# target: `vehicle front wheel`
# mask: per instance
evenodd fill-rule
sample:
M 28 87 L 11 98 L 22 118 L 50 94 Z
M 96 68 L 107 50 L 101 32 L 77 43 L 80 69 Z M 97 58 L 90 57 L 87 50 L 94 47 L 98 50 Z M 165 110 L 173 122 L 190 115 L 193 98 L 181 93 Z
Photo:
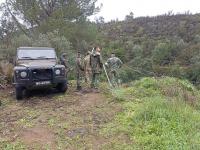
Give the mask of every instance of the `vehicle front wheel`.
M 58 91 L 64 93 L 67 91 L 68 87 L 66 82 L 64 83 L 59 83 L 56 88 L 57 88 Z
M 24 88 L 22 87 L 17 87 L 15 88 L 16 94 L 16 99 L 18 100 L 22 100 L 23 98 L 23 94 Z

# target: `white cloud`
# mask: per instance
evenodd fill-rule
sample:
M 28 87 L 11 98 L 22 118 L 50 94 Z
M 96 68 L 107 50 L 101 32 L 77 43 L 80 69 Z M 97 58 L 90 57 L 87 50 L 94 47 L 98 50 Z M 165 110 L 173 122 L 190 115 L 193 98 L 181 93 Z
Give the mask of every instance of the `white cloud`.
M 133 12 L 135 17 L 142 16 L 153 16 L 163 14 L 172 11 L 175 13 L 179 13 L 179 12 L 183 13 L 189 10 L 189 11 L 193 13 L 197 13 L 200 12 L 199 5 L 200 7 L 200 1 L 198 0 L 98 0 L 98 4 L 102 3 L 103 7 L 100 13 L 99 13 L 94 17 L 102 16 L 104 17 L 106 21 L 117 18 L 121 20 L 124 19 L 125 15 L 129 14 L 131 11 Z

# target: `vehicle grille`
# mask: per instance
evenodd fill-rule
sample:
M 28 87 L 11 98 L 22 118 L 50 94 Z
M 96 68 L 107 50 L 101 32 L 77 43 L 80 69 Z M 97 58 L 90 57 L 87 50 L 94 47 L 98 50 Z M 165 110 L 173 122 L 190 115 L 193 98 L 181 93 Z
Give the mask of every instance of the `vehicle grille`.
M 32 70 L 32 77 L 33 81 L 42 81 L 51 80 L 52 78 L 52 69 L 36 69 Z

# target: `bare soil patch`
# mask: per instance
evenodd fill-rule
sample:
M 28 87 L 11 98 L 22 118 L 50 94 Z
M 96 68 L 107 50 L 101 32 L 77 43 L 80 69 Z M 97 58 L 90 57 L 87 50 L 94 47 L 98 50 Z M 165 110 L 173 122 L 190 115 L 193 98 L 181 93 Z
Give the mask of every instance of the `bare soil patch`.
M 22 132 L 20 136 L 20 139 L 27 145 L 35 145 L 33 144 L 40 145 L 48 145 L 53 148 L 54 146 L 55 148 L 55 137 L 53 133 L 49 130 L 45 128 L 39 127 L 35 127 L 33 128 L 27 129 L 23 131 Z

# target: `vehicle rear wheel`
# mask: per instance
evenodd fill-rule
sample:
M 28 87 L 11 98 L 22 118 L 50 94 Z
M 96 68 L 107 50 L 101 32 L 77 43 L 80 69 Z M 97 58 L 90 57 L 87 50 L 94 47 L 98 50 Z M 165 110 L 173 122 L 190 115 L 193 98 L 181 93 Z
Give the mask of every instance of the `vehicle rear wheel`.
M 15 88 L 16 94 L 16 99 L 18 100 L 22 100 L 23 98 L 24 88 L 22 87 L 17 87 Z
M 66 82 L 64 83 L 59 83 L 57 86 L 57 90 L 60 92 L 65 93 L 67 91 L 68 87 Z

